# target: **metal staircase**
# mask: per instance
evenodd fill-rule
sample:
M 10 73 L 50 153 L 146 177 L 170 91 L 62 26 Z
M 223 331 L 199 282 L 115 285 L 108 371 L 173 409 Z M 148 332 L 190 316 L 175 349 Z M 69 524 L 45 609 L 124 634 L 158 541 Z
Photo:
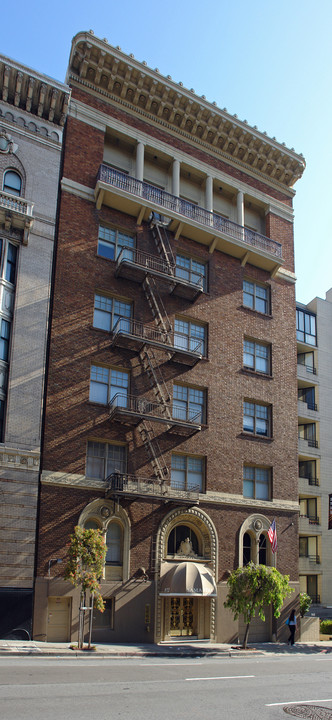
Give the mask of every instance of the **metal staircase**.
M 156 284 L 154 278 L 146 276 L 143 283 L 143 288 L 147 301 L 152 313 L 156 326 L 165 336 L 165 342 L 169 341 L 170 343 L 172 328 L 166 310 Z
M 150 224 L 151 231 L 159 254 L 162 259 L 166 261 L 171 274 L 175 274 L 175 259 L 169 239 L 167 228 L 163 223 L 153 218 Z
M 155 475 L 162 484 L 168 476 L 169 472 L 161 452 L 158 441 L 155 437 L 151 423 L 146 420 L 145 419 L 139 426 L 140 435 L 148 456 L 151 462 Z
M 142 368 L 149 378 L 150 384 L 166 418 L 172 419 L 170 404 L 171 398 L 168 389 L 164 380 L 154 353 L 153 350 L 145 345 L 139 353 L 139 358 Z

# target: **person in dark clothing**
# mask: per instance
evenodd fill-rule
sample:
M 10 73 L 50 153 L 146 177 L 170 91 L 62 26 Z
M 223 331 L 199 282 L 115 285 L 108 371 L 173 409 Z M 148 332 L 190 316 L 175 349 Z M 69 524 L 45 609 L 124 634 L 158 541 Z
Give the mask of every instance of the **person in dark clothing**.
M 290 632 L 290 635 L 288 640 L 288 644 L 294 645 L 295 639 L 295 634 L 297 621 L 296 618 L 295 610 L 293 609 L 290 614 L 289 618 L 288 619 L 288 624 Z

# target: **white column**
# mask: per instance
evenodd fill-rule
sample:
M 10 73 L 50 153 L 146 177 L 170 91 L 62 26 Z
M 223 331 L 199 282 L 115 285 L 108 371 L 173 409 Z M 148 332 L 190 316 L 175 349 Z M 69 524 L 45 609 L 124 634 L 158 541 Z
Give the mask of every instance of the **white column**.
M 143 181 L 144 175 L 144 145 L 141 141 L 137 143 L 136 152 L 136 179 Z
M 212 176 L 207 176 L 206 180 L 205 193 L 205 204 L 206 210 L 210 211 L 208 212 L 213 212 L 213 180 Z
M 243 227 L 244 227 L 244 195 L 242 191 L 238 191 L 237 196 L 237 223 Z
M 172 194 L 177 197 L 179 197 L 180 193 L 180 164 L 179 160 L 174 159 L 173 161 L 172 172 Z

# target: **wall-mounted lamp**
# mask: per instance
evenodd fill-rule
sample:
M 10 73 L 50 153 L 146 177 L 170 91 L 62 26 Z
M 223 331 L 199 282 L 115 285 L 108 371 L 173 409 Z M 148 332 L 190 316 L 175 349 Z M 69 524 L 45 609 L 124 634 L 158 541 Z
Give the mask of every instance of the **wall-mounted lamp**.
M 61 558 L 50 558 L 48 562 L 48 575 L 49 579 L 51 577 L 50 573 L 51 569 L 51 566 L 55 564 L 59 564 L 63 562 Z

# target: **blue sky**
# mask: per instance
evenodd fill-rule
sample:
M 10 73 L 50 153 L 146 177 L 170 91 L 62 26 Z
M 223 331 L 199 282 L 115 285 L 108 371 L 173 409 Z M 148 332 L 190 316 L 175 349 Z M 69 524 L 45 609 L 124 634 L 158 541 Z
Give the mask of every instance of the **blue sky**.
M 58 80 L 64 82 L 72 38 L 79 31 L 92 29 L 97 37 L 104 38 L 124 51 L 179 82 L 234 114 L 304 155 L 307 167 L 301 180 L 296 183 L 295 214 L 295 241 L 297 285 L 297 300 L 307 303 L 315 296 L 323 297 L 332 284 L 331 200 L 329 194 L 331 187 L 330 171 L 332 158 L 331 124 L 332 108 L 331 78 L 332 54 L 331 30 L 332 24 L 332 1 L 327 0 L 241 0 L 233 3 L 229 0 L 170 0 L 166 3 L 128 0 L 100 0 L 96 5 L 86 0 L 80 2 L 59 0 L 52 6 L 38 0 L 27 2 L 17 0 L 14 4 L 6 3 L 1 11 L 0 52 Z

